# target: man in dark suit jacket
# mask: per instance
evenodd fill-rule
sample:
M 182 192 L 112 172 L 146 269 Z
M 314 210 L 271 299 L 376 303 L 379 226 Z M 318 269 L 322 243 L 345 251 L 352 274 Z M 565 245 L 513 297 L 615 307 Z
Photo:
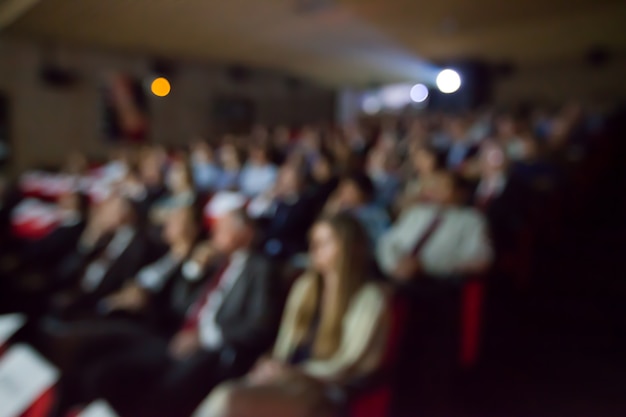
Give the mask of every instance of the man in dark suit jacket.
M 254 239 L 254 226 L 242 211 L 235 211 L 224 216 L 216 224 L 213 241 L 215 248 L 225 256 L 226 261 L 201 292 L 197 300 L 189 309 L 184 325 L 171 340 L 165 340 L 151 332 L 135 333 L 133 339 L 125 341 L 123 346 L 111 347 L 98 357 L 83 361 L 81 382 L 74 382 L 85 390 L 82 402 L 105 397 L 121 415 L 164 417 L 189 415 L 216 383 L 245 374 L 262 353 L 272 345 L 280 319 L 280 301 L 282 297 L 280 282 L 273 274 L 271 264 L 266 258 L 248 250 Z M 65 407 L 72 405 L 66 400 Z
M 265 253 L 272 258 L 285 260 L 298 253 L 305 252 L 307 248 L 307 234 L 316 214 L 315 202 L 305 193 L 305 176 L 298 168 L 291 165 L 284 165 L 280 170 L 276 184 L 268 194 L 259 196 L 252 201 L 248 209 L 250 215 L 261 220 L 265 226 L 262 231 L 261 244 Z
M 495 248 L 498 252 L 514 250 L 519 239 L 519 235 L 526 225 L 528 218 L 528 210 L 531 193 L 525 185 L 509 172 L 507 159 L 503 149 L 496 143 L 488 142 L 483 145 L 479 156 L 481 171 L 481 177 L 476 189 L 473 194 L 472 204 L 484 212 L 489 224 L 491 237 Z
M 54 311 L 64 317 L 70 318 L 79 313 L 93 310 L 101 299 L 119 289 L 127 279 L 132 278 L 149 260 L 149 245 L 146 238 L 136 225 L 136 213 L 133 204 L 124 198 L 115 196 L 105 203 L 92 215 L 86 228 L 79 241 L 76 251 L 63 259 L 58 268 L 52 287 L 62 291 L 54 296 L 52 302 Z

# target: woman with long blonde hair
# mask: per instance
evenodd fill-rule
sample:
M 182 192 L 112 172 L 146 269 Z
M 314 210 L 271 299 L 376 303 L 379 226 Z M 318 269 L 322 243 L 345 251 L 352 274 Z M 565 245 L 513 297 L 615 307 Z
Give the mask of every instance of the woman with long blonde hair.
M 260 360 L 255 368 L 245 378 L 219 386 L 197 410 L 193 417 L 277 417 L 320 416 L 333 415 L 341 404 L 345 385 L 355 379 L 367 376 L 379 368 L 386 341 L 389 324 L 387 295 L 380 286 L 369 279 L 370 261 L 368 239 L 359 222 L 348 214 L 342 213 L 318 220 L 312 228 L 310 251 L 311 269 L 296 281 L 290 293 L 276 344 L 271 355 Z

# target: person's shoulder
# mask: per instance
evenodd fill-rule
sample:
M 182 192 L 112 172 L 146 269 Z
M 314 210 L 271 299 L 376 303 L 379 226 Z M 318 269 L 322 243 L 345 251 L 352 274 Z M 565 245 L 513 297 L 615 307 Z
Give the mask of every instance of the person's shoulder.
M 436 210 L 437 212 L 437 207 L 434 205 L 426 203 L 421 203 L 423 204 L 418 204 L 404 210 L 402 214 L 402 218 L 410 218 L 422 216 L 427 215 L 432 215 Z
M 477 209 L 472 207 L 462 207 L 455 211 L 456 215 L 460 219 L 466 222 L 477 223 L 481 223 L 485 221 L 485 217 L 483 213 Z

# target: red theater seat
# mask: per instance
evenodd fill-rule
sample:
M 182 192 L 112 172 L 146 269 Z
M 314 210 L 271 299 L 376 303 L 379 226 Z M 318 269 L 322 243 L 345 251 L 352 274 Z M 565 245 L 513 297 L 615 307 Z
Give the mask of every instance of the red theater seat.
M 464 284 L 461 295 L 461 328 L 459 358 L 459 362 L 462 368 L 467 369 L 472 368 L 478 360 L 479 354 L 485 293 L 485 282 L 481 277 L 471 278 Z
M 396 366 L 400 348 L 404 333 L 408 309 L 407 301 L 402 298 L 395 296 L 392 303 L 391 324 L 389 337 L 385 352 L 383 357 L 382 366 L 384 376 L 382 381 L 378 381 L 372 386 L 360 392 L 351 400 L 348 413 L 349 417 L 384 417 L 389 416 L 393 395 L 393 391 L 391 377 Z

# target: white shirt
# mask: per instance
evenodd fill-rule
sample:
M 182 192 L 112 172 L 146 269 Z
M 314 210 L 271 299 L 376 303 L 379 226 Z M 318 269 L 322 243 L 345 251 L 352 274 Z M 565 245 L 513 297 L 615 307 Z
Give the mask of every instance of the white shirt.
M 182 262 L 170 253 L 168 253 L 155 262 L 141 269 L 137 275 L 136 281 L 139 286 L 154 293 L 158 292 L 163 288 L 166 283 L 167 279 L 175 268 L 177 268 Z
M 442 214 L 442 219 L 439 225 L 426 242 L 418 255 L 419 260 L 427 274 L 434 276 L 445 277 L 457 273 L 459 268 L 470 262 L 491 261 L 493 254 L 492 248 L 488 238 L 485 219 L 478 211 L 468 208 L 447 208 Z M 406 211 L 391 229 L 381 237 L 377 249 L 377 259 L 384 272 L 391 273 L 395 268 L 402 257 L 410 253 L 423 235 L 431 225 L 439 210 L 436 205 L 421 205 Z
M 209 350 L 217 350 L 223 345 L 223 337 L 222 332 L 216 321 L 217 314 L 226 298 L 240 277 L 246 265 L 249 255 L 246 251 L 238 251 L 231 256 L 230 263 L 226 270 L 224 271 L 217 288 L 212 291 L 204 305 L 201 309 L 199 319 L 199 336 L 202 347 Z
M 84 291 L 89 292 L 95 291 L 108 271 L 110 264 L 122 254 L 130 244 L 136 233 L 134 229 L 128 226 L 124 226 L 116 230 L 115 235 L 104 250 L 104 255 L 89 264 L 82 279 L 81 286 Z

